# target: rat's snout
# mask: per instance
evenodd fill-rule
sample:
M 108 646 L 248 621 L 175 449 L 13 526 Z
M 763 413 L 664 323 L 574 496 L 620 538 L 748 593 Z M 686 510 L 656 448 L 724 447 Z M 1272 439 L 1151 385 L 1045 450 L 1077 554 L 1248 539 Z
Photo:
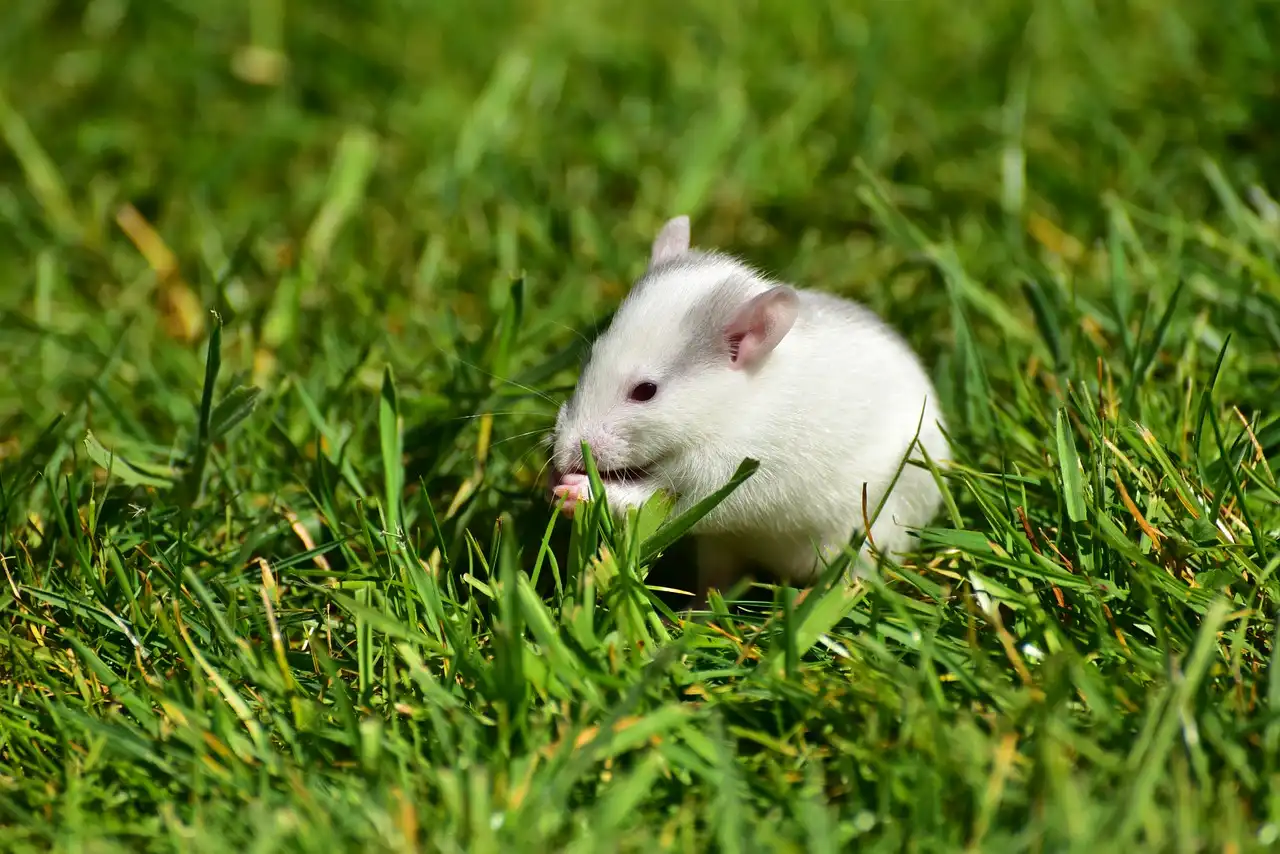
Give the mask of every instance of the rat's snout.
M 573 422 L 570 405 L 567 403 L 560 406 L 556 416 L 552 447 L 553 476 L 558 480 L 559 474 L 575 472 L 582 468 L 579 431 Z
M 564 473 L 582 472 L 585 467 L 581 444 L 585 441 L 598 468 L 609 468 L 612 464 L 608 461 L 615 455 L 610 452 L 611 442 L 602 432 L 566 431 L 563 441 L 557 441 L 555 460 L 557 467 Z
M 602 470 L 621 467 L 621 442 L 603 426 L 596 424 L 582 425 L 569 416 L 558 420 L 556 429 L 553 461 L 556 468 L 562 474 L 583 472 L 585 467 L 581 444 L 585 441 L 598 468 Z

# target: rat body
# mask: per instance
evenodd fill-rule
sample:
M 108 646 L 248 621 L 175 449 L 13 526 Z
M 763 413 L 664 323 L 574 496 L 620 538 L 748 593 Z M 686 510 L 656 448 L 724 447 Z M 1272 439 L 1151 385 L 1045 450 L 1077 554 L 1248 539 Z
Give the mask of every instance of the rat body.
M 554 493 L 568 513 L 591 496 L 580 447 L 587 441 L 614 510 L 641 505 L 660 488 L 675 493 L 677 514 L 725 485 L 746 456 L 760 461 L 759 469 L 691 530 L 697 541 L 699 598 L 712 588 L 724 590 L 755 564 L 786 581 L 809 583 L 864 525 L 864 483 L 866 517 L 874 514 L 909 450 L 919 460 L 915 436 L 936 462 L 950 455 L 934 388 L 919 360 L 904 340 L 864 306 L 835 296 L 774 282 L 733 256 L 691 249 L 688 217 L 670 219 L 653 242 L 648 270 L 630 291 L 605 333 L 596 340 L 573 396 L 558 412 L 554 438 Z M 907 463 L 870 532 L 875 549 L 894 554 L 910 547 L 910 528 L 926 525 L 940 508 L 941 495 L 929 471 Z

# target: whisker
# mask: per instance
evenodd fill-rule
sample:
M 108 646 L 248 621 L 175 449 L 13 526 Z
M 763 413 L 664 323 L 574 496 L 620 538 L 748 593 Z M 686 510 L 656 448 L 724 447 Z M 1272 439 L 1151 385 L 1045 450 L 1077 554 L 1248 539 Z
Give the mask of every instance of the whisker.
M 521 469 L 530 455 L 536 448 L 536 446 L 527 449 L 519 455 L 511 467 L 513 471 Z M 541 473 L 546 467 L 545 461 L 535 476 L 535 482 L 540 482 L 542 477 Z
M 456 358 L 457 362 L 501 383 L 513 386 L 541 398 L 552 406 L 558 409 L 561 404 L 542 391 L 507 378 L 502 377 L 492 373 L 479 366 L 464 359 Z
M 476 420 L 488 416 L 528 416 L 528 417 L 554 420 L 555 416 L 539 412 L 528 412 L 516 410 L 509 410 L 507 411 L 495 411 L 485 412 L 462 416 L 457 416 L 445 419 L 443 423 L 458 421 Z
M 495 447 L 506 442 L 512 441 L 534 435 L 547 433 L 550 431 L 543 429 L 539 429 L 525 432 L 500 439 L 491 443 L 489 447 Z
M 433 344 L 434 349 L 443 356 L 445 360 L 468 367 L 484 375 L 501 383 L 513 386 L 537 397 L 545 401 L 554 408 L 558 409 L 560 405 L 558 401 L 543 392 L 510 379 L 496 375 L 474 363 L 446 350 L 438 344 Z
M 542 483 L 547 471 L 553 464 L 553 459 L 547 458 L 539 469 L 535 478 L 535 482 Z
M 593 343 L 578 329 L 559 321 L 552 321 L 552 325 L 557 326 L 569 331 L 581 340 L 585 344 L 589 347 Z

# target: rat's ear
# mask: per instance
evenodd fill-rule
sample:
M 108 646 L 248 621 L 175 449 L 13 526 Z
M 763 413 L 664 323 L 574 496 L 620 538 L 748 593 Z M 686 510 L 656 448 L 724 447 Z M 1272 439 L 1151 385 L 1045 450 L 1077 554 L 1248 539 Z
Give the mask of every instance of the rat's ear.
M 738 309 L 723 331 L 732 367 L 738 370 L 755 367 L 772 351 L 793 326 L 799 307 L 799 296 L 793 288 L 784 285 L 774 287 L 750 299 Z
M 654 266 L 678 256 L 688 251 L 691 243 L 690 221 L 688 215 L 681 215 L 667 221 L 653 241 L 651 251 L 650 266 Z

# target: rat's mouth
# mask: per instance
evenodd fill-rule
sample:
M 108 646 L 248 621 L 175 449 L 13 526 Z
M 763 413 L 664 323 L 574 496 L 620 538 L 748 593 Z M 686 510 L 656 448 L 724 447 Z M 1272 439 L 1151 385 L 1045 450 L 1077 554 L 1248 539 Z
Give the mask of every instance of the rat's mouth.
M 626 468 L 599 470 L 599 476 L 604 483 L 632 483 L 648 479 L 652 476 L 645 467 L 627 467 Z
M 598 470 L 598 474 L 602 482 L 607 486 L 611 484 L 632 484 L 653 479 L 650 469 L 653 464 L 651 463 L 645 466 L 633 466 Z M 562 474 L 586 476 L 585 468 L 575 468 Z

